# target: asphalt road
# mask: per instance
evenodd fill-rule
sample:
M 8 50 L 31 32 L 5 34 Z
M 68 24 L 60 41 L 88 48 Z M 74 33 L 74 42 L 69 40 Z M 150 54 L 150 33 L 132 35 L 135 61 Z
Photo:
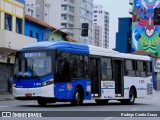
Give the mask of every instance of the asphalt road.
M 134 105 L 122 105 L 120 102 L 116 101 L 108 101 L 110 102 L 106 105 L 98 105 L 93 101 L 85 101 L 83 105 L 81 106 L 71 106 L 70 103 L 59 103 L 49 104 L 45 107 L 39 107 L 36 101 L 19 101 L 15 100 L 5 101 L 0 101 L 0 111 L 4 112 L 5 111 L 16 111 L 20 112 L 29 111 L 42 112 L 47 111 L 48 114 L 50 110 L 52 115 L 53 111 L 63 111 L 67 112 L 68 111 L 72 111 L 74 115 L 78 111 L 79 114 L 81 114 L 81 110 L 84 114 L 84 112 L 90 116 L 86 117 L 68 117 L 61 115 L 61 112 L 57 113 L 62 117 L 53 117 L 55 118 L 50 117 L 46 117 L 45 119 L 50 120 L 62 120 L 66 119 L 71 120 L 160 120 L 160 118 L 154 117 L 132 117 L 134 118 L 128 117 L 109 117 L 111 116 L 96 117 L 96 114 L 100 113 L 101 111 L 103 112 L 110 112 L 111 115 L 113 112 L 113 114 L 117 111 L 123 112 L 124 111 L 128 113 L 130 113 L 140 111 L 143 113 L 145 111 L 160 111 L 160 94 L 157 94 L 157 95 L 146 97 L 148 98 L 142 99 L 136 99 L 136 101 Z M 42 120 L 45 118 L 22 118 L 25 119 Z M 7 118 L 12 120 L 23 119 L 21 118 Z M 88 113 L 91 111 L 95 111 L 96 112 Z M 5 118 L 0 118 L 0 120 L 3 119 Z M 109 111 L 114 111 L 112 112 Z

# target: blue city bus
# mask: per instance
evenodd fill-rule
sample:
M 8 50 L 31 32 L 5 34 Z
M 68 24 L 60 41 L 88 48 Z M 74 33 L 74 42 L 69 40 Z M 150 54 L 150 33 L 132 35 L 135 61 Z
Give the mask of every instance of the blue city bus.
M 13 94 L 16 100 L 36 100 L 40 106 L 44 106 L 48 103 L 63 102 L 71 102 L 72 105 L 81 105 L 84 100 L 95 100 L 99 104 L 106 103 L 110 100 L 117 100 L 127 104 L 134 104 L 136 98 L 140 97 L 144 97 L 149 94 L 152 94 L 153 87 L 152 80 L 152 70 L 151 63 L 152 59 L 147 56 L 134 55 L 121 53 L 115 51 L 102 48 L 94 46 L 77 43 L 61 41 L 54 41 L 50 42 L 43 42 L 33 43 L 26 46 L 22 48 L 16 53 L 13 83 Z

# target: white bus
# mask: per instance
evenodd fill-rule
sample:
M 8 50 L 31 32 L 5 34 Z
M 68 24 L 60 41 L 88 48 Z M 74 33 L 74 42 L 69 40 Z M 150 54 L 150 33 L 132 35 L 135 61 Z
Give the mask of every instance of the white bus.
M 144 97 L 148 95 L 153 93 L 152 64 L 152 58 L 145 56 L 136 55 L 120 53 L 115 51 L 93 46 L 89 45 L 85 45 L 77 43 L 65 42 L 38 42 L 24 47 L 16 53 L 13 90 L 14 97 L 19 100 L 37 100 L 39 105 L 43 106 L 48 103 L 59 102 L 70 102 L 74 105 L 79 105 L 83 103 L 83 100 L 94 100 L 99 104 L 106 103 L 110 100 L 117 100 L 123 103 L 128 104 L 134 104 L 135 98 Z

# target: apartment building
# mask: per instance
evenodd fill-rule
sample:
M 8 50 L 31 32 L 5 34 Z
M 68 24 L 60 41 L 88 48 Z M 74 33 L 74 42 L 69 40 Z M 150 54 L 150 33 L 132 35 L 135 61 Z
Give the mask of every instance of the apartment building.
M 36 17 L 36 13 L 35 15 L 36 11 L 36 7 L 38 7 L 36 4 L 36 0 L 26 0 L 25 6 L 26 8 L 25 9 L 25 13 L 33 17 Z
M 102 43 L 102 26 L 101 26 L 94 24 L 93 27 L 93 39 L 95 44 L 93 45 L 100 47 L 101 47 Z
M 100 47 L 107 48 L 109 48 L 109 13 L 104 10 L 102 5 L 94 5 L 93 20 L 94 24 L 102 27 L 102 41 Z
M 54 26 L 57 28 L 63 28 L 63 31 L 68 33 L 69 35 L 70 36 L 78 40 L 79 40 L 79 42 L 87 44 L 93 44 L 92 32 L 93 22 L 93 0 L 36 0 L 36 6 L 37 4 L 36 11 L 36 18 L 37 18 L 45 22 L 50 25 Z M 81 27 L 82 23 L 89 23 L 89 36 L 87 37 L 82 37 L 81 34 Z M 67 29 L 68 28 L 70 29 Z

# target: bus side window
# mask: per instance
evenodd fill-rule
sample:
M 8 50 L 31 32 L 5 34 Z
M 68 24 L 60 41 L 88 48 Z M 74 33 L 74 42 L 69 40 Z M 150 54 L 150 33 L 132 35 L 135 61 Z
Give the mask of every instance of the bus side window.
M 89 70 L 88 65 L 88 56 L 80 55 L 71 54 L 70 57 L 70 62 L 71 76 L 73 78 L 88 78 L 89 77 L 89 73 L 88 68 Z
M 151 76 L 152 74 L 152 67 L 150 62 L 147 62 L 147 76 Z
M 146 69 L 143 62 L 141 61 L 137 61 L 137 69 L 136 73 L 138 77 L 146 77 L 146 73 L 145 69 Z
M 59 52 L 56 57 L 56 80 L 60 82 L 69 81 L 70 81 L 70 67 L 68 57 L 68 53 L 62 52 L 61 53 Z
M 143 62 L 143 71 L 147 72 L 147 62 Z
M 70 64 L 71 74 L 71 78 L 78 78 L 79 74 L 78 76 L 78 63 L 79 61 L 77 57 L 79 56 L 72 54 L 70 56 Z
M 125 75 L 134 77 L 135 75 L 135 70 L 136 66 L 135 61 L 131 60 L 126 60 L 125 63 Z
M 137 68 L 136 73 L 137 77 L 141 77 L 141 72 L 143 68 L 142 62 L 141 61 L 137 61 Z
M 102 58 L 101 61 L 101 72 L 102 70 L 101 74 L 102 80 L 105 80 L 103 81 L 108 80 L 112 80 L 113 78 L 112 72 L 112 68 L 111 59 L 109 58 Z

